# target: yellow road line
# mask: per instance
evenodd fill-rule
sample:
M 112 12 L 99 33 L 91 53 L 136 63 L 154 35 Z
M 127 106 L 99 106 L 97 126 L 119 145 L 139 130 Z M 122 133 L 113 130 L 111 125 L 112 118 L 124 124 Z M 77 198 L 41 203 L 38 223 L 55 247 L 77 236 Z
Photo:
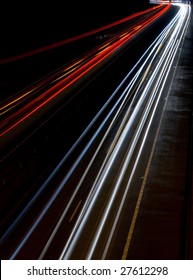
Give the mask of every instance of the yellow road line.
M 82 201 L 83 200 L 80 200 L 75 209 L 69 220 L 69 222 L 71 222 L 75 215 Z
M 166 102 L 164 108 L 164 109 L 163 109 L 159 124 L 155 137 L 152 148 L 147 165 L 145 172 L 145 174 L 143 180 L 138 197 L 134 212 L 132 220 L 130 227 L 125 245 L 122 256 L 122 260 L 126 260 L 128 253 L 130 247 L 131 241 L 135 227 L 142 199 L 145 187 L 149 173 L 150 168 L 151 166 L 153 155 L 155 150 L 156 144 L 158 138 L 158 134 L 160 130 L 161 124 L 163 117 L 163 113 L 166 105 Z

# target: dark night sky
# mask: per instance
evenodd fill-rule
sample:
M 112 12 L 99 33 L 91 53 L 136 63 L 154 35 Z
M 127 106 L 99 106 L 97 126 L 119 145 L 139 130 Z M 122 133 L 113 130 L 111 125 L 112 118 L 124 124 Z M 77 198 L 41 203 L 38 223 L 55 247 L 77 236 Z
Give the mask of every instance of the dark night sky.
M 95 27 L 99 27 L 103 25 L 126 16 L 136 11 L 147 7 L 149 2 L 148 0 L 119 0 L 115 1 L 111 0 L 86 1 L 71 1 L 69 2 L 63 1 L 49 1 L 45 2 L 39 1 L 27 1 L 21 4 L 16 1 L 14 3 L 7 1 L 3 6 L 1 5 L 1 20 L 0 24 L 1 32 L 1 48 L 0 57 L 7 56 L 13 53 L 25 51 L 32 48 L 36 48 L 43 45 L 53 43 L 83 32 L 90 30 Z

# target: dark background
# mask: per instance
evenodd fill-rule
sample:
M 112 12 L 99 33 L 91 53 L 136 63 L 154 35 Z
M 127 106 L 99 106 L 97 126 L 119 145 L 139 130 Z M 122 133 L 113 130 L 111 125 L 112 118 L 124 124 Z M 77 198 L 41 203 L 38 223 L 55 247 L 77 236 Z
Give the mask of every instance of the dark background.
M 139 10 L 143 10 L 149 6 L 149 0 L 125 0 L 111 1 L 107 0 L 91 1 L 75 1 L 48 1 L 47 2 L 39 1 L 13 2 L 7 1 L 1 4 L 0 13 L 1 13 L 0 20 L 1 49 L 0 54 L 0 58 L 7 57 L 56 42 L 64 39 L 93 29 L 127 16 Z

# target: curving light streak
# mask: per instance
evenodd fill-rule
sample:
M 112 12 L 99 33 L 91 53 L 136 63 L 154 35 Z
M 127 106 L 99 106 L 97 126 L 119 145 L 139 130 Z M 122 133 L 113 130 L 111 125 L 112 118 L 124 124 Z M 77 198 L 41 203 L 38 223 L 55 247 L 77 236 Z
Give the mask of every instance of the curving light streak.
M 124 203 L 125 198 L 142 150 L 146 138 L 166 81 L 176 54 L 188 23 L 190 14 L 190 7 L 187 12 L 186 6 L 182 5 L 180 11 L 172 21 L 151 46 L 152 50 L 148 54 L 147 58 L 140 69 L 135 76 L 116 105 L 112 109 L 111 114 L 115 114 L 113 120 L 115 120 L 121 107 L 125 105 L 126 99 L 129 98 L 129 94 L 139 77 L 140 82 L 132 102 L 135 106 L 132 114 L 130 114 L 130 107 L 121 127 L 116 136 L 116 141 L 112 144 L 101 168 L 91 190 L 77 221 L 72 233 L 60 257 L 66 259 L 70 258 L 78 242 L 84 235 L 84 227 L 92 215 L 92 211 L 99 196 L 103 190 L 105 182 L 109 175 L 114 162 L 119 155 L 119 153 L 132 124 L 132 118 L 134 121 L 138 114 L 140 105 L 148 98 L 145 108 L 130 145 L 130 149 L 128 150 L 117 180 L 109 192 L 109 198 L 102 216 L 99 222 L 89 249 L 86 258 L 91 259 L 94 253 L 99 240 L 102 233 L 103 227 L 113 208 L 114 203 L 117 198 L 117 193 L 120 187 L 121 181 L 130 162 L 131 157 L 140 138 L 141 133 L 143 133 L 143 137 L 140 148 L 133 164 L 130 177 L 122 198 L 110 231 L 107 244 L 103 252 L 104 259 L 108 251 L 115 228 Z M 20 245 L 12 256 L 14 258 L 31 235 L 59 194 L 67 180 L 72 176 L 74 171 L 84 155 L 92 144 L 97 135 L 104 125 L 107 120 L 106 118 L 101 126 L 89 143 L 85 148 L 75 163 L 70 172 L 61 184 L 28 233 Z M 138 94 L 142 83 L 149 73 L 152 63 L 156 56 L 162 49 L 164 49 L 159 62 L 152 72 L 152 75 L 149 79 L 145 88 L 142 93 Z M 52 241 L 56 232 L 65 216 L 67 209 L 65 209 L 49 241 Z M 80 188 L 87 173 L 92 164 L 90 164 L 80 180 L 78 187 Z M 105 136 L 106 138 L 109 131 L 113 125 L 112 121 Z M 77 188 L 70 201 L 71 203 L 77 192 Z M 94 161 L 97 151 L 91 160 Z M 147 67 L 148 70 L 144 72 Z
M 101 236 L 103 233 L 104 226 L 110 216 L 110 214 L 115 206 L 115 201 L 117 198 L 117 194 L 121 186 L 122 181 L 128 166 L 133 155 L 137 144 L 140 138 L 141 132 L 143 135 L 141 145 L 132 168 L 130 176 L 119 205 L 112 227 L 107 234 L 108 238 L 102 256 L 103 260 L 105 258 L 111 243 L 112 238 L 118 222 L 126 196 L 136 168 L 148 133 L 160 99 L 175 56 L 189 19 L 190 12 L 187 13 L 185 6 L 182 6 L 180 11 L 176 17 L 177 22 L 174 29 L 173 24 L 169 25 L 168 27 L 172 34 L 158 64 L 152 74 L 137 104 L 134 109 L 134 111 L 125 126 L 125 127 L 120 135 L 119 139 L 105 163 L 100 170 L 99 175 L 93 187 L 96 191 L 90 193 L 91 197 L 87 199 L 78 219 L 71 235 L 61 255 L 61 259 L 68 259 L 72 258 L 74 249 L 76 251 L 76 246 L 81 240 L 85 236 L 84 229 L 88 222 L 90 221 L 93 214 L 93 209 L 98 199 L 100 199 L 100 192 L 104 192 L 104 188 L 105 181 L 111 170 L 111 166 L 115 163 L 116 159 L 119 155 L 119 151 L 124 142 L 129 131 L 133 116 L 134 120 L 145 98 L 150 94 L 148 101 L 136 130 L 122 166 L 116 177 L 118 178 L 113 187 L 108 194 L 108 201 L 100 217 L 100 221 L 95 226 L 94 236 L 92 236 L 92 240 L 89 244 L 89 249 L 87 252 L 86 259 L 92 259 Z M 165 35 L 161 40 L 165 41 Z M 146 121 L 150 118 L 148 122 Z
M 11 259 L 14 259 L 18 253 L 30 237 L 50 208 L 56 199 L 59 195 L 64 186 L 64 185 L 73 173 L 76 168 L 84 156 L 86 152 L 90 147 L 97 136 L 103 128 L 108 120 L 117 108 L 121 103 L 122 99 L 126 98 L 125 97 L 125 93 L 129 90 L 130 85 L 134 85 L 136 77 L 134 78 L 126 88 L 122 95 L 111 111 L 88 144 L 88 145 L 83 151 L 80 156 L 74 164 L 72 168 L 67 176 L 61 183 L 53 196 L 48 203 L 44 209 L 41 214 L 35 222 L 28 233 L 11 257 Z M 20 219 L 36 200 L 36 199 L 40 194 L 46 187 L 49 182 L 54 176 L 63 164 L 68 156 L 78 144 L 90 128 L 97 120 L 100 115 L 105 109 L 108 105 L 112 99 L 117 93 L 118 91 L 129 78 L 131 73 L 140 62 L 140 60 L 147 54 L 145 53 L 130 72 L 128 74 L 106 103 L 93 120 L 77 141 L 74 145 L 69 152 L 59 164 L 52 174 L 49 177 L 43 185 L 38 192 L 32 199 L 15 221 L 12 225 L 7 231 L 2 238 L 2 240 L 5 238 Z M 72 197 L 69 204 L 66 209 L 62 215 L 58 225 L 58 228 L 62 219 L 65 215 L 78 190 L 78 187 L 77 190 Z M 57 225 L 55 230 L 53 234 L 53 237 L 57 229 Z
M 137 141 L 150 112 L 151 111 L 150 120 L 145 129 L 144 133 L 144 138 L 141 144 L 141 147 L 137 156 L 131 172 L 131 176 L 123 196 L 109 235 L 108 241 L 103 253 L 103 257 L 104 259 L 110 245 L 113 234 L 116 227 L 119 216 L 134 172 L 151 123 L 165 83 L 180 42 L 184 33 L 189 17 L 189 13 L 183 29 L 183 22 L 185 14 L 183 14 L 184 9 L 183 8 L 173 20 L 150 47 L 151 50 L 148 55 L 146 60 L 136 75 L 126 89 L 103 123 L 82 153 L 75 163 L 68 175 L 61 184 L 55 195 L 51 200 L 28 234 L 16 253 L 19 251 L 30 235 L 46 213 L 62 189 L 69 178 L 71 176 L 84 155 L 87 151 L 99 132 L 102 128 L 107 120 L 114 111 L 117 112 L 116 108 L 123 106 L 126 101 L 126 96 L 131 90 L 144 68 L 149 67 L 155 57 L 155 53 L 161 51 L 161 45 L 163 46 L 170 34 L 171 36 L 163 53 L 160 61 L 154 71 L 144 91 L 137 104 L 139 105 L 144 99 L 152 85 L 153 89 L 143 115 L 143 121 L 139 124 L 139 128 L 136 132 L 132 145 L 134 150 Z M 98 176 L 80 214 L 73 231 L 60 257 L 63 258 L 68 259 L 72 253 L 80 236 L 79 236 L 90 214 L 100 191 L 103 189 L 101 184 L 101 190 L 99 190 L 97 185 L 99 182 L 106 181 L 101 177 L 101 173 L 104 176 L 108 168 L 107 164 L 111 164 L 111 160 L 115 159 L 124 140 L 120 130 L 118 133 L 119 144 L 117 144 L 108 150 L 110 151 L 102 167 L 98 174 Z M 107 218 L 113 202 L 116 196 L 120 182 L 120 177 L 119 177 L 108 203 L 106 206 L 106 210 L 101 220 L 89 251 L 88 250 L 87 259 L 91 258 L 96 246 L 106 219 Z M 51 236 L 40 258 L 43 258 L 44 254 L 52 241 L 74 198 L 78 190 L 78 187 L 77 187 L 70 201 L 68 206 L 64 211 Z M 126 167 L 129 163 L 129 159 L 131 155 L 129 150 L 126 160 L 123 164 L 123 167 L 120 173 L 124 173 Z M 129 126 L 125 117 L 125 124 L 123 126 L 126 136 Z M 79 183 L 79 187 L 79 189 L 86 174 L 91 165 L 89 165 Z M 138 105 L 134 110 L 137 115 Z M 93 161 L 98 151 L 98 149 L 93 157 Z M 142 76 L 140 80 L 144 80 L 144 76 Z M 114 121 L 117 115 L 115 112 Z M 174 33 L 169 34 L 169 30 Z M 146 71 L 144 75 L 148 75 Z M 109 129 L 113 123 L 111 122 Z M 180 33 L 182 34 L 177 38 Z

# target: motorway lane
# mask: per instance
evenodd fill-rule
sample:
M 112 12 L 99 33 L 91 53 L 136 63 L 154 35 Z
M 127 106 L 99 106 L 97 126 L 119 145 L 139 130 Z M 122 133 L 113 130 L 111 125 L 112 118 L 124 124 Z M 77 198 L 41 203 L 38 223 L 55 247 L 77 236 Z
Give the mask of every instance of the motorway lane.
M 192 64 L 193 24 L 192 13 L 186 33 L 180 46 L 177 58 L 174 64 L 174 70 L 171 87 L 168 90 L 168 96 L 164 114 L 153 157 L 144 189 L 143 197 L 128 250 L 127 259 L 152 259 L 193 260 L 192 223 L 192 160 L 192 87 Z
M 79 202 L 77 203 L 78 207 L 77 205 L 78 208 L 75 207 L 75 209 L 79 209 L 80 207 L 79 208 L 80 203 Z M 72 216 L 72 215 L 71 214 L 71 216 Z M 32 242 L 32 244 L 33 244 L 33 243 Z
M 38 177 L 41 181 L 41 173 L 35 176 L 34 172 L 37 172 L 47 161 L 47 165 L 44 172 L 55 164 L 55 159 L 53 165 L 51 158 L 58 154 L 57 160 L 63 156 L 60 156 L 69 150 L 71 144 L 77 139 L 84 127 L 86 127 L 90 121 L 111 93 L 111 91 L 122 78 L 124 74 L 124 68 L 122 62 L 120 61 L 115 65 L 109 66 L 109 69 L 105 70 L 103 76 L 98 77 L 99 80 L 93 81 L 90 86 L 88 86 L 82 90 L 80 95 L 75 88 L 74 100 L 76 104 L 73 104 L 73 100 L 69 101 L 67 105 L 65 103 L 58 113 L 49 111 L 44 118 L 39 118 L 40 128 L 36 128 L 36 124 L 24 132 L 18 140 L 17 146 L 8 146 L 8 151 L 4 148 L 1 152 L 4 154 L 5 160 L 3 160 L 3 170 L 4 168 L 13 166 L 12 173 L 13 177 L 9 177 L 10 171 L 6 174 L 2 171 L 2 183 L 7 190 L 7 185 L 21 185 L 22 181 L 25 188 L 29 189 L 29 185 L 36 185 L 38 182 L 33 180 Z M 125 54 L 125 67 L 131 67 L 142 52 L 142 45 L 132 57 Z M 103 84 L 109 80 L 109 89 L 103 90 Z M 27 175 L 27 178 L 23 172 L 25 167 L 30 171 Z M 103 95 L 98 96 L 97 91 L 103 91 Z M 37 168 L 33 169 L 33 158 Z M 144 42 L 144 47 L 149 44 L 148 42 Z M 92 106 L 92 111 L 89 107 L 89 101 Z M 76 130 L 72 130 L 71 127 L 76 127 Z M 86 115 L 81 113 L 87 111 Z M 62 131 L 64 126 L 66 131 Z M 14 138 L 14 133 L 10 136 Z M 109 76 L 108 70 L 111 72 Z M 8 142 L 6 138 L 6 146 Z M 37 142 L 41 139 L 41 143 Z M 9 163 L 13 160 L 13 164 Z M 136 45 L 132 48 L 135 49 Z
M 122 209 L 129 189 L 136 186 L 132 184 L 132 179 L 137 168 L 138 162 L 144 147 L 143 147 L 153 118 L 157 108 L 160 98 L 164 99 L 167 96 L 162 94 L 165 82 L 165 77 L 170 70 L 175 56 L 173 53 L 174 46 L 172 45 L 171 49 L 166 47 L 167 53 L 167 59 L 163 53 L 160 61 L 159 72 L 157 73 L 156 69 L 151 73 L 156 82 L 152 87 L 152 93 L 148 85 L 148 92 L 153 99 L 148 100 L 146 109 L 144 109 L 144 116 L 139 124 L 136 134 L 129 130 L 134 138 L 130 143 L 127 134 L 119 137 L 121 138 L 127 139 L 131 146 L 129 146 L 127 155 L 127 149 L 123 148 L 126 154 L 122 164 L 118 163 L 113 155 L 117 151 L 115 146 L 112 153 L 112 159 L 115 163 L 114 167 L 119 168 L 118 170 L 114 170 L 108 171 L 111 167 L 111 160 L 109 161 L 98 179 L 98 187 L 96 183 L 96 193 L 90 201 L 88 207 L 80 221 L 70 240 L 63 250 L 62 258 L 67 259 L 71 258 L 74 259 L 102 259 L 106 258 L 117 224 L 122 213 Z M 178 31 L 181 35 L 182 26 L 180 24 L 180 29 L 174 30 L 174 34 L 178 30 L 175 40 L 178 50 L 178 38 L 180 38 Z M 136 151 L 137 152 L 133 159 L 131 157 L 133 146 L 139 145 Z M 143 119 L 149 118 L 147 122 L 147 129 L 140 131 L 144 124 L 143 125 Z M 87 243 L 85 244 L 84 236 L 88 237 Z M 138 110 L 138 106 L 135 106 L 133 113 Z M 162 62 L 172 60 L 169 64 Z M 102 203 L 104 209 L 101 210 L 100 206 Z M 119 191 L 123 192 L 119 198 Z M 182 20 L 184 18 L 185 14 L 182 13 Z M 131 175 L 128 174 L 131 167 Z M 154 99 L 155 105 L 151 104 Z M 159 121 L 157 126 L 159 132 Z M 156 72 L 158 77 L 154 77 Z M 139 106 L 140 111 L 142 107 L 144 106 Z M 135 124 L 138 122 L 135 118 Z M 127 204 L 131 201 L 128 199 Z M 154 149 L 154 141 L 152 146 Z M 148 161 L 147 165 L 146 169 L 148 169 Z M 126 180 L 124 180 L 124 176 L 126 176 Z M 141 132 L 140 136 L 137 134 Z M 127 125 L 129 124 L 129 118 Z M 133 215 L 135 216 L 135 211 Z

